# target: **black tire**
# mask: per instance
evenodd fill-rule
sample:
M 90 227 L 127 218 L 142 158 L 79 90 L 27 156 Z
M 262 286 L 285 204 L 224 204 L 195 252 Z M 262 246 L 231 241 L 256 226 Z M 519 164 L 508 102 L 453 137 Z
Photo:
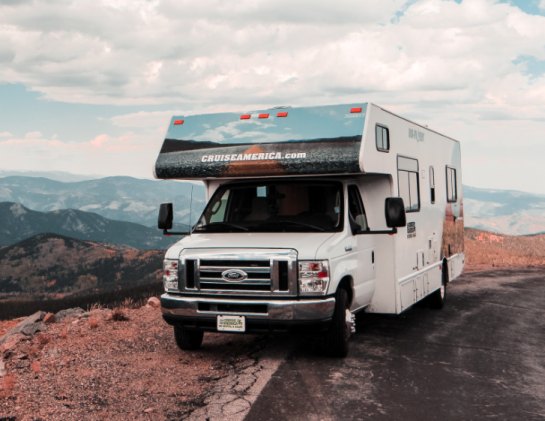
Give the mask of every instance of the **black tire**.
M 195 350 L 200 348 L 202 344 L 204 335 L 203 331 L 199 329 L 189 329 L 182 326 L 174 326 L 174 334 L 176 342 L 179 348 L 183 350 Z
M 442 283 L 440 288 L 432 293 L 429 297 L 428 302 L 430 308 L 435 309 L 442 309 L 445 304 L 447 295 L 448 273 L 448 266 L 444 262 L 442 270 Z
M 348 292 L 343 288 L 338 288 L 336 295 L 335 308 L 333 318 L 325 339 L 325 351 L 330 357 L 343 358 L 347 356 L 349 349 L 349 340 L 352 333 L 352 329 L 351 322 L 347 322 L 349 307 Z

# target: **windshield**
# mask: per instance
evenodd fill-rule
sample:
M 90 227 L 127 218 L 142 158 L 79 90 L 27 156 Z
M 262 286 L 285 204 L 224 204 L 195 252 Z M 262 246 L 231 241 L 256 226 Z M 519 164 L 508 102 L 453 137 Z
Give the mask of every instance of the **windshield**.
M 208 204 L 195 228 L 194 232 L 326 232 L 340 231 L 342 227 L 342 184 L 337 182 L 311 181 L 295 181 L 291 180 L 254 183 L 237 184 L 222 186 L 214 195 Z

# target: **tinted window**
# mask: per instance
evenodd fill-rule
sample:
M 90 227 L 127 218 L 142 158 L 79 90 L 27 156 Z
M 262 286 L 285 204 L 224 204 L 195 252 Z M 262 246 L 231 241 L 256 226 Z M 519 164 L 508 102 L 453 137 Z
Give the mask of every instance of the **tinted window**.
M 450 167 L 446 167 L 446 182 L 447 202 L 456 202 L 457 198 L 457 184 L 456 169 Z
M 376 146 L 379 151 L 383 151 L 385 152 L 389 151 L 390 147 L 389 134 L 389 129 L 386 127 L 380 125 L 376 125 Z
M 348 194 L 349 216 L 352 222 L 354 222 L 363 230 L 369 230 L 368 225 L 364 208 L 358 188 L 354 185 L 348 186 Z

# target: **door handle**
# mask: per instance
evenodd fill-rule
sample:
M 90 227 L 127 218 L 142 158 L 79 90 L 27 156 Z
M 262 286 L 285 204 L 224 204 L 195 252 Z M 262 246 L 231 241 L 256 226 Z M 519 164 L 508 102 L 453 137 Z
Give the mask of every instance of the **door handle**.
M 350 245 L 346 246 L 344 248 L 346 252 L 349 252 L 353 250 L 353 247 Z

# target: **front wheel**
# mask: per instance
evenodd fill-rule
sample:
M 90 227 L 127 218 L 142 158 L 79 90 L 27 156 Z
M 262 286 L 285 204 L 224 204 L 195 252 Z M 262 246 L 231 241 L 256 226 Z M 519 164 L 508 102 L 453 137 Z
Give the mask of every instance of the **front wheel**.
M 179 348 L 183 350 L 195 350 L 200 348 L 202 344 L 204 335 L 203 331 L 199 329 L 190 329 L 180 326 L 174 325 L 174 334 L 176 342 Z
M 347 356 L 349 348 L 349 339 L 354 330 L 354 317 L 350 310 L 350 305 L 348 297 L 348 292 L 343 288 L 339 288 L 336 293 L 335 308 L 333 318 L 325 339 L 326 353 L 333 357 L 343 358 Z

